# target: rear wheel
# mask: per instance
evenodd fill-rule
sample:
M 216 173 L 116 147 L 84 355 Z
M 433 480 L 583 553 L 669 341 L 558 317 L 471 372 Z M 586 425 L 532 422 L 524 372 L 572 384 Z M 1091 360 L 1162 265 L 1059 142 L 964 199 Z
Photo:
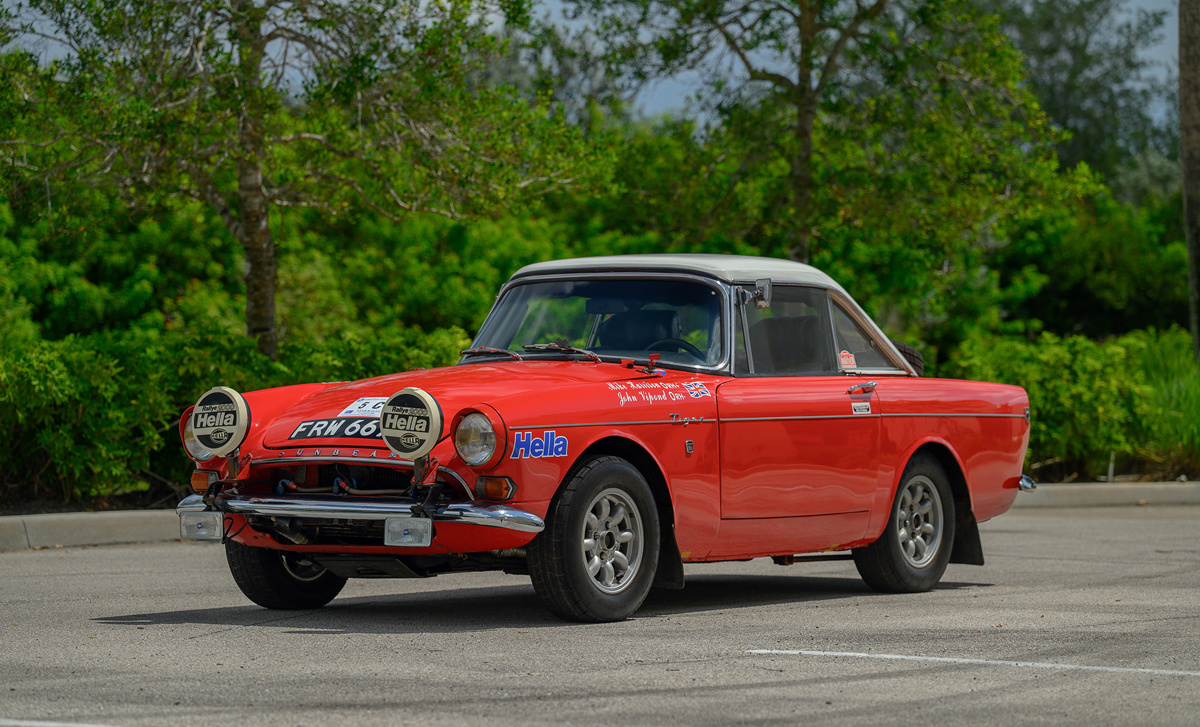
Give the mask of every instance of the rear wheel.
M 295 554 L 264 548 L 252 547 L 230 540 L 226 542 L 226 553 L 231 572 L 237 585 L 250 600 L 264 608 L 290 610 L 319 608 L 333 599 L 344 587 L 346 579 L 334 575 L 302 554 Z
M 528 545 L 529 571 L 536 593 L 549 610 L 565 620 L 588 622 L 620 621 L 638 610 L 653 583 L 659 552 L 659 524 L 653 495 L 641 473 L 626 460 L 604 455 L 582 465 L 554 499 L 548 512 L 546 529 Z
M 919 453 L 911 459 L 905 469 L 890 512 L 889 520 L 880 538 L 870 545 L 853 551 L 856 566 L 864 581 L 873 589 L 884 592 L 907 593 L 928 591 L 939 581 L 949 561 L 953 543 L 955 522 L 953 498 L 944 469 L 934 457 Z

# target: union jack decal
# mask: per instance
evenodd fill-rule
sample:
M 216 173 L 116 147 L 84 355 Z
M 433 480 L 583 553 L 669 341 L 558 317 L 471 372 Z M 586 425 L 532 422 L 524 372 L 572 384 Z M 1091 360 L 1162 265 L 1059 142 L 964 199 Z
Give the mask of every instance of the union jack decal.
M 703 382 L 690 382 L 681 384 L 692 398 L 699 398 L 709 396 L 711 396 L 711 394 Z

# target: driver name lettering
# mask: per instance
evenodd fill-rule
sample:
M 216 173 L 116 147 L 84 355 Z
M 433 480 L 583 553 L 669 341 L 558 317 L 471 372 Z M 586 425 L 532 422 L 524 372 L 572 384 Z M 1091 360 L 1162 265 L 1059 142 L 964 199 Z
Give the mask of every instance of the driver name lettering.
M 622 390 L 618 390 L 617 393 L 619 405 L 623 407 L 627 404 L 664 402 L 672 402 L 682 400 L 687 398 L 684 394 L 674 390 L 660 391 L 641 391 L 629 392 Z
M 675 401 L 685 399 L 684 395 L 674 391 L 660 392 L 652 392 L 638 391 L 637 394 L 642 401 L 649 403 L 658 402 Z
M 606 386 L 609 390 L 620 391 L 631 389 L 637 390 L 642 389 L 667 390 L 680 388 L 680 384 L 671 382 L 638 382 L 637 381 L 620 383 L 616 382 L 607 382 Z

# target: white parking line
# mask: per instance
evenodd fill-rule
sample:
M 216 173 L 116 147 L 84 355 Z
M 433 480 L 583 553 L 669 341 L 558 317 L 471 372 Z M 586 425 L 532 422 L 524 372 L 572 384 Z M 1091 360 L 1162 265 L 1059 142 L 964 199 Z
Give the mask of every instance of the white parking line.
M 110 725 L 101 725 L 85 723 L 67 722 L 16 720 L 0 718 L 0 727 L 114 727 Z
M 1196 671 L 1119 667 L 997 660 L 887 654 L 798 650 L 749 650 L 745 653 L 760 655 L 794 655 L 860 658 L 869 659 L 944 663 L 1050 669 L 1162 675 L 1200 677 L 1200 672 Z

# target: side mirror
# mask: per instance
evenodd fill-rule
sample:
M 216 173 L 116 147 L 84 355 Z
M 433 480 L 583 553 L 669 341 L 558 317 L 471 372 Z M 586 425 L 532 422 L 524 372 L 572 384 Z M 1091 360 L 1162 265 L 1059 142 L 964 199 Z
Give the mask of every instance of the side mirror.
M 754 299 L 756 308 L 761 309 L 769 309 L 771 304 L 771 279 L 758 279 L 755 283 Z

